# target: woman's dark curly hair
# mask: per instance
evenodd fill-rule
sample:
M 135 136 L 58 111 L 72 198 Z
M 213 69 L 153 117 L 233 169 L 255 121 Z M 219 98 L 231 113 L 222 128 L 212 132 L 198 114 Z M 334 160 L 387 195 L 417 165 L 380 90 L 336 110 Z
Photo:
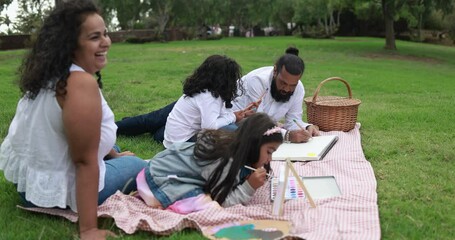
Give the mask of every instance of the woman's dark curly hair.
M 238 174 L 244 165 L 252 166 L 259 161 L 261 146 L 267 143 L 276 142 L 282 143 L 284 139 L 280 131 L 269 135 L 263 135 L 266 131 L 276 126 L 276 124 L 266 113 L 255 113 L 246 119 L 242 126 L 233 133 L 220 130 L 205 130 L 199 135 L 195 146 L 194 155 L 201 165 L 208 164 L 214 160 L 220 159 L 220 163 L 213 172 L 204 187 L 204 191 L 211 194 L 212 199 L 216 200 L 218 203 L 222 204 L 230 192 L 238 186 L 234 185 Z M 229 171 L 222 184 L 218 184 L 224 171 Z M 270 163 L 263 166 L 267 172 L 271 171 Z M 230 161 L 232 159 L 231 167 L 227 170 L 225 168 Z
M 82 24 L 88 16 L 95 13 L 99 15 L 99 10 L 91 0 L 72 0 L 70 1 L 59 1 L 59 3 L 45 20 L 40 30 L 31 50 L 24 59 L 19 69 L 20 78 L 19 81 L 19 86 L 23 95 L 31 99 L 35 99 L 41 89 L 54 89 L 58 95 L 65 95 L 66 91 L 67 79 L 69 75 L 69 69 L 72 63 L 73 54 L 78 46 L 78 39 L 81 29 Z M 98 71 L 98 83 L 101 89 L 101 76 Z
M 227 108 L 231 108 L 232 106 L 231 101 L 238 96 L 243 93 L 243 86 L 237 80 L 241 78 L 241 68 L 236 61 L 225 56 L 217 55 L 212 55 L 207 58 L 194 72 L 192 75 L 188 76 L 184 82 L 183 93 L 190 98 L 199 93 L 208 91 L 211 92 L 212 96 L 216 98 L 220 97 L 224 101 Z

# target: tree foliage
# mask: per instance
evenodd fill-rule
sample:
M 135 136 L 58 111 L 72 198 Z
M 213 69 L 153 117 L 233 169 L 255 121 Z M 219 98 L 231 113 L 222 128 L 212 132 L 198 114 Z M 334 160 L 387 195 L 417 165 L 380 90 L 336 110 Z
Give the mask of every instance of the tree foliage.
M 1 12 L 9 6 L 12 2 L 12 0 L 0 0 L 0 12 Z
M 144 0 L 142 10 L 149 19 L 152 24 L 156 24 L 157 36 L 161 39 L 165 30 L 169 22 L 174 15 L 174 11 L 173 11 L 176 6 L 177 1 L 173 0 L 169 0 L 165 1 L 161 0 Z
M 41 26 L 45 17 L 50 11 L 52 7 L 48 1 L 42 0 L 18 0 L 19 9 L 16 18 L 16 20 L 13 27 L 16 32 L 24 34 L 32 34 L 36 32 Z
M 334 35 L 337 31 L 340 25 L 340 15 L 342 11 L 350 6 L 350 1 L 346 0 L 298 0 L 296 6 L 296 13 L 295 18 L 297 22 L 301 25 L 305 35 L 317 37 L 330 37 Z
M 122 30 L 131 29 L 133 25 L 136 20 L 139 20 L 141 8 L 142 7 L 141 2 L 140 0 L 131 0 L 127 1 L 113 1 L 113 5 L 116 10 L 116 16 L 119 23 L 119 26 Z
M 12 0 L 0 0 L 0 13 L 5 9 L 11 4 Z M 9 26 L 11 23 L 10 19 L 9 19 L 8 15 L 2 16 L 1 14 L 0 17 L 0 26 L 4 24 L 9 27 Z
M 298 30 L 307 35 L 314 37 L 330 37 L 336 34 L 341 24 L 340 15 L 348 11 L 353 13 L 357 19 L 369 22 L 383 21 L 386 39 L 385 49 L 396 49 L 395 40 L 395 21 L 405 22 L 410 30 L 415 31 L 415 40 L 422 40 L 420 33 L 426 22 L 431 21 L 437 13 L 448 21 L 453 19 L 455 0 L 287 0 L 283 1 L 277 0 L 128 0 L 96 0 L 101 9 L 104 19 L 109 28 L 113 30 L 121 29 L 125 30 L 135 28 L 148 28 L 155 29 L 158 36 L 162 36 L 168 29 L 177 28 L 195 32 L 204 33 L 208 27 L 220 24 L 226 30 L 226 26 L 233 25 L 242 33 L 255 29 L 270 27 L 278 29 L 283 33 L 291 34 Z M 39 27 L 50 7 L 63 0 L 17 0 L 19 4 L 19 13 L 17 19 L 14 23 L 10 22 L 8 16 L 0 16 L 0 24 L 10 24 L 17 33 L 31 33 Z M 0 0 L 0 11 L 10 5 L 13 0 Z M 451 24 L 438 24 L 443 28 L 450 29 Z M 291 28 L 288 23 L 292 23 Z
M 454 0 L 381 0 L 380 3 L 382 11 L 382 15 L 384 20 L 386 42 L 385 47 L 387 49 L 396 50 L 395 37 L 394 22 L 400 19 L 405 19 L 412 34 L 412 29 L 416 29 L 416 33 L 415 40 L 422 40 L 421 31 L 425 22 L 434 11 L 441 11 L 445 14 L 453 12 Z M 362 12 L 358 9 L 367 6 L 371 8 L 377 8 L 377 1 L 359 0 L 355 0 L 356 2 L 357 13 Z M 367 19 L 371 19 L 371 15 L 364 15 L 363 17 Z

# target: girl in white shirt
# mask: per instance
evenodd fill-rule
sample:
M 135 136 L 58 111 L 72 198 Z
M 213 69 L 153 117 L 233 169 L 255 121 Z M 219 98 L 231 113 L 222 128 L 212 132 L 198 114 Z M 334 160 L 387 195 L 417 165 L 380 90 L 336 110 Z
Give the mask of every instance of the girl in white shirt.
M 195 141 L 195 137 L 200 130 L 205 129 L 219 129 L 228 125 L 242 120 L 246 111 L 233 112 L 231 101 L 238 96 L 238 93 L 243 93 L 243 88 L 237 80 L 241 78 L 241 68 L 234 60 L 225 56 L 215 55 L 210 56 L 185 80 L 183 88 L 183 94 L 177 102 L 168 117 L 166 122 L 163 145 L 167 148 L 177 142 Z

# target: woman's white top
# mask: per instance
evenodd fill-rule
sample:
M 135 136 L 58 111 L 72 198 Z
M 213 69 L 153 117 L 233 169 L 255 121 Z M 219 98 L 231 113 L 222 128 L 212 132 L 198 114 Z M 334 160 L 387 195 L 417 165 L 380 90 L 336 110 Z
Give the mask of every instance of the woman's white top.
M 25 98 L 20 99 L 15 115 L 9 128 L 8 134 L 1 145 L 0 154 L 0 169 L 4 171 L 5 179 L 17 184 L 17 192 L 25 192 L 27 200 L 40 207 L 56 207 L 65 208 L 69 206 L 72 210 L 77 212 L 76 201 L 76 179 L 75 166 L 71 158 L 62 118 L 62 110 L 57 102 L 55 91 L 42 89 L 34 100 Z M 100 91 L 102 107 L 101 135 L 98 154 L 99 174 L 99 192 L 104 188 L 105 164 L 103 160 L 115 144 L 117 127 L 114 121 L 114 115 Z M 84 71 L 83 69 L 73 64 L 69 71 Z
M 220 97 L 216 98 L 208 91 L 192 96 L 194 97 L 181 96 L 168 116 L 165 128 L 164 139 L 163 143 L 166 148 L 177 142 L 185 142 L 198 133 L 201 129 L 217 129 L 235 122 L 236 118 L 235 115 L 231 109 L 226 109 L 224 101 Z

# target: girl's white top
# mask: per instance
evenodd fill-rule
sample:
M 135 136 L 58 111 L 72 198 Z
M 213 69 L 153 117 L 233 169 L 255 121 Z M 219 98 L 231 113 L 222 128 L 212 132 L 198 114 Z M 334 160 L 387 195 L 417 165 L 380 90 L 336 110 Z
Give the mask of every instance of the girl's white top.
M 231 109 L 226 109 L 224 101 L 220 97 L 216 98 L 208 91 L 197 94 L 192 97 L 182 95 L 177 102 L 168 117 L 166 122 L 163 145 L 168 149 L 173 143 L 180 142 L 185 142 L 198 133 L 201 129 L 217 129 L 235 122 L 237 118 Z
M 25 98 L 20 99 L 14 118 L 9 128 L 8 134 L 1 145 L 0 154 L 0 167 L 4 172 L 5 179 L 17 184 L 17 192 L 25 192 L 27 200 L 40 207 L 56 207 L 65 208 L 69 206 L 72 210 L 77 212 L 76 201 L 76 179 L 75 166 L 71 158 L 62 118 L 62 110 L 59 105 L 53 90 L 42 89 L 34 100 Z M 105 166 L 103 159 L 109 152 L 115 143 L 117 126 L 114 121 L 114 116 L 100 90 L 102 106 L 102 116 L 100 141 L 98 153 L 99 175 L 99 192 L 104 188 Z M 81 67 L 72 64 L 70 71 L 84 71 Z

